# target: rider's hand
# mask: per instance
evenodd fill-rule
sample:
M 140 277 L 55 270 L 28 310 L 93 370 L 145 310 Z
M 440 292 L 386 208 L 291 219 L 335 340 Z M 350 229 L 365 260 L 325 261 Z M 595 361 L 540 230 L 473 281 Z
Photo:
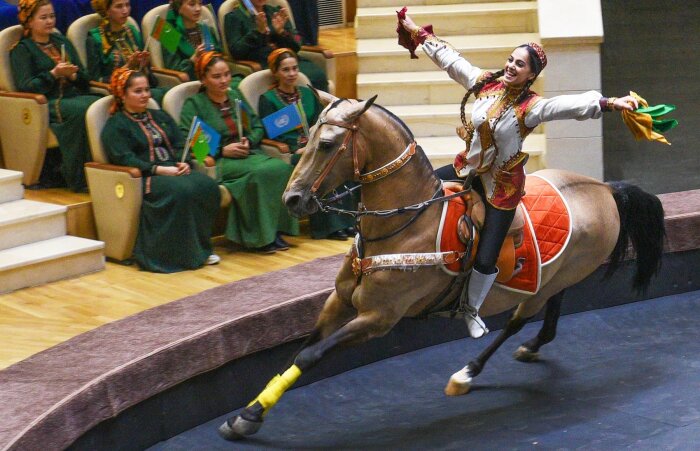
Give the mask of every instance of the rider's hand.
M 420 27 L 414 23 L 412 19 L 406 14 L 404 19 L 401 22 L 402 26 L 410 33 L 417 32 L 420 28 Z
M 615 99 L 612 105 L 612 109 L 616 111 L 626 110 L 631 111 L 638 109 L 638 102 L 636 98 L 630 95 L 623 97 Z

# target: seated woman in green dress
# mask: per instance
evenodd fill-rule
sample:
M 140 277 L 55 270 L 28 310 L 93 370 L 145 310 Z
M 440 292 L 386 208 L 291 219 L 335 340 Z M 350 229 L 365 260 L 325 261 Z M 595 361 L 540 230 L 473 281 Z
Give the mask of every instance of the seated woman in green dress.
M 276 6 L 267 5 L 267 0 L 250 0 L 257 13 L 253 15 L 246 9 L 242 2 L 224 17 L 224 22 L 225 35 L 228 42 L 228 47 L 233 58 L 258 62 L 263 68 L 267 67 L 267 58 L 271 51 L 277 48 L 289 48 L 297 52 L 301 49 L 301 38 L 292 25 L 287 9 Z M 310 61 L 299 57 L 299 70 L 308 77 L 314 87 L 323 91 L 328 91 L 328 81 L 322 69 Z
M 230 89 L 231 72 L 222 55 L 215 52 L 204 52 L 196 62 L 195 70 L 204 90 L 186 100 L 181 110 L 180 129 L 187 134 L 195 115 L 221 134 L 221 146 L 216 158 L 217 171 L 223 185 L 232 193 L 233 201 L 230 209 L 225 235 L 229 240 L 244 247 L 266 253 L 289 249 L 289 245 L 280 234 L 298 235 L 298 221 L 290 216 L 283 204 L 281 198 L 293 168 L 282 160 L 265 155 L 258 147 L 264 135 L 262 124 L 237 89 Z M 237 113 L 237 101 L 241 102 L 240 118 Z
M 299 68 L 297 55 L 291 49 L 282 48 L 273 50 L 268 57 L 268 66 L 275 79 L 274 85 L 259 98 L 258 109 L 260 117 L 264 118 L 292 104 L 300 102 L 307 122 L 307 126 L 315 125 L 322 108 L 316 96 L 311 89 L 305 86 L 297 86 Z M 341 240 L 347 239 L 354 224 L 352 217 L 320 212 L 320 211 L 310 216 L 311 237 L 316 239 L 325 238 Z M 308 140 L 303 127 L 282 134 L 273 139 L 287 143 L 293 153 L 291 161 L 294 166 L 299 160 Z M 352 197 L 348 195 L 337 208 L 354 209 Z
M 211 236 L 221 197 L 218 185 L 214 180 L 201 173 L 190 171 L 190 153 L 183 148 L 183 138 L 175 121 L 164 111 L 146 109 L 151 96 L 147 77 L 142 73 L 119 67 L 112 76 L 111 89 L 115 100 L 108 120 L 102 132 L 101 138 L 111 163 L 138 168 L 142 172 L 143 186 L 143 200 L 137 238 L 133 253 L 135 260 L 143 270 L 155 272 L 168 273 L 199 268 L 205 264 L 216 264 L 221 259 L 212 252 Z
M 49 102 L 49 126 L 56 136 L 58 141 L 62 160 L 61 171 L 63 177 L 70 188 L 75 191 L 87 191 L 84 169 L 84 163 L 90 160 L 85 123 L 85 114 L 90 104 L 100 97 L 88 95 L 89 89 L 89 76 L 81 65 L 77 54 L 70 42 L 61 35 L 53 32 L 56 21 L 53 6 L 49 0 L 19 0 L 19 19 L 24 28 L 24 36 L 10 52 L 13 76 L 17 89 L 24 92 L 31 92 L 45 95 Z
M 88 63 L 88 71 L 92 80 L 109 83 L 113 72 L 116 68 L 127 66 L 131 69 L 138 70 L 147 75 L 152 96 L 160 105 L 167 88 L 158 88 L 158 80 L 151 71 L 150 52 L 144 50 L 144 44 L 141 33 L 133 26 L 127 23 L 131 11 L 130 0 L 91 0 L 92 7 L 102 18 L 100 25 L 90 30 L 87 37 L 86 48 Z
M 166 19 L 183 37 L 174 53 L 162 47 L 165 68 L 186 72 L 192 81 L 197 79 L 194 69 L 194 63 L 203 51 L 212 51 L 221 52 L 221 48 L 216 36 L 216 30 L 209 23 L 201 22 L 202 0 L 170 0 L 170 8 Z M 231 84 L 231 88 L 236 88 L 243 78 L 241 74 L 233 74 Z

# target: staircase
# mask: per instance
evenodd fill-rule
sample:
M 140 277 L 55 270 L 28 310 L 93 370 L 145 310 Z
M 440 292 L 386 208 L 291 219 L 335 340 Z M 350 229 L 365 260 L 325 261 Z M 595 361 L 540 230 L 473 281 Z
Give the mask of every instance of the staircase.
M 23 199 L 22 172 L 0 169 L 0 294 L 22 288 L 39 285 L 57 280 L 103 270 L 105 266 L 105 259 L 103 253 L 104 243 L 97 241 L 66 235 L 66 207 Z
M 465 144 L 454 131 L 461 124 L 459 116 L 461 100 L 466 90 L 453 81 L 419 50 L 419 59 L 410 59 L 409 52 L 397 44 L 396 26 L 397 22 L 396 12 L 404 5 L 408 6 L 408 13 L 417 24 L 432 24 L 437 35 L 447 41 L 474 65 L 483 69 L 497 70 L 502 68 L 508 55 L 518 45 L 531 41 L 539 42 L 537 1 L 512 2 L 495 0 L 486 1 L 424 0 L 359 0 L 355 23 L 358 63 L 357 90 L 358 98 L 366 99 L 380 93 L 377 102 L 401 118 L 413 132 L 417 141 L 423 148 L 434 167 L 451 164 L 456 154 L 465 149 Z M 532 171 L 544 166 L 542 158 L 547 144 L 542 130 L 539 126 L 525 141 L 523 150 L 531 155 L 526 168 Z M 534 91 L 542 92 L 543 73 L 533 86 Z M 468 103 L 466 111 L 469 118 L 472 105 Z

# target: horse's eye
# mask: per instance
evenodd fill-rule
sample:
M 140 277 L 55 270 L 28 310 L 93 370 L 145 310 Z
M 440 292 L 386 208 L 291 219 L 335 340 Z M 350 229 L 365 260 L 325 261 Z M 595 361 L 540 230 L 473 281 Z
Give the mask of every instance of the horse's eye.
M 326 151 L 330 150 L 332 145 L 332 141 L 328 141 L 320 140 L 318 144 L 318 149 L 321 151 Z

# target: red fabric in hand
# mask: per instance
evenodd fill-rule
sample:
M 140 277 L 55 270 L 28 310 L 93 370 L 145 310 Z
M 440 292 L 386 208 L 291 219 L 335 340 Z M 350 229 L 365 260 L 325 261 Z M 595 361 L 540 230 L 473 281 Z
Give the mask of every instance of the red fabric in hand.
M 397 28 L 398 40 L 398 44 L 409 50 L 412 59 L 417 59 L 418 57 L 415 53 L 417 46 L 423 42 L 428 35 L 433 33 L 432 29 L 432 25 L 426 25 L 418 36 L 418 40 L 414 40 L 411 35 L 411 33 L 406 30 L 400 22 L 405 19 L 407 9 L 406 5 L 399 11 L 397 11 L 398 23 Z

